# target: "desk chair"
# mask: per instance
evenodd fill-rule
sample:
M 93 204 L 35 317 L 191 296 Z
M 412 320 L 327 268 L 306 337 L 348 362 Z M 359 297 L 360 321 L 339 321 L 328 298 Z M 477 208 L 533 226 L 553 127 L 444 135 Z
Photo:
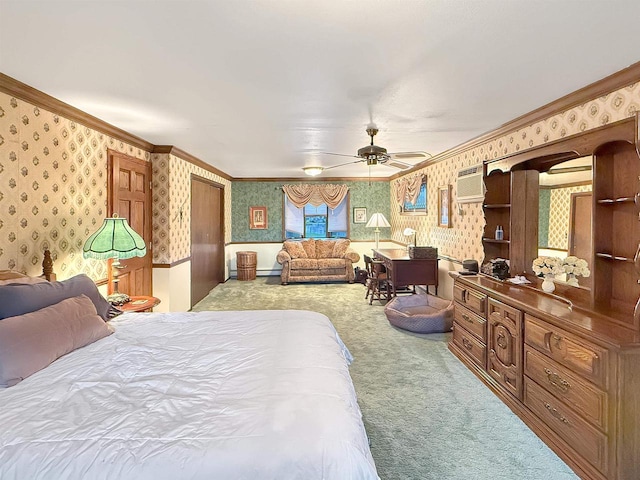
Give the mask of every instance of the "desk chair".
M 363 255 L 367 273 L 367 279 L 366 283 L 367 289 L 365 299 L 369 298 L 369 304 L 371 305 L 374 299 L 387 302 L 390 300 L 392 291 L 389 279 L 388 279 L 386 270 L 382 262 L 373 259 L 367 255 Z

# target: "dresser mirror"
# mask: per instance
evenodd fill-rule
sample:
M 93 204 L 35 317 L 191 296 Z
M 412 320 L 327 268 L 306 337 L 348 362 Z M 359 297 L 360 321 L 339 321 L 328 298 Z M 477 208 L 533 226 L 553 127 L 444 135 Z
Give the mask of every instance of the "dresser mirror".
M 559 163 L 539 175 L 538 252 L 538 256 L 549 256 L 562 258 L 573 256 L 586 260 L 591 268 L 593 253 L 591 225 L 592 227 L 592 175 L 593 157 L 587 156 Z M 579 286 L 587 288 L 591 287 L 593 281 L 590 277 L 578 277 Z M 566 281 L 566 274 L 555 277 L 557 281 Z

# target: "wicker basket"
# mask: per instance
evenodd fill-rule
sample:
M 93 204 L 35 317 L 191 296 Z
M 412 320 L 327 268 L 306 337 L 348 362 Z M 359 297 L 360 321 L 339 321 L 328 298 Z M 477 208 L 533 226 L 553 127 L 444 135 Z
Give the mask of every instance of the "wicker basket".
M 437 259 L 438 255 L 438 250 L 434 247 L 424 246 L 426 247 L 409 246 L 409 257 L 412 259 Z

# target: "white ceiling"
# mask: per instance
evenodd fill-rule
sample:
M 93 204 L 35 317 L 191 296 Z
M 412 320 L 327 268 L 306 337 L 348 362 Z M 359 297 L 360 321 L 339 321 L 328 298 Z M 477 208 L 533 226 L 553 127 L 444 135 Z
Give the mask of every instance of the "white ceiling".
M 280 0 L 124 1 L 0 0 L 0 71 L 155 144 L 177 146 L 235 177 L 302 177 L 302 165 L 334 165 L 350 159 L 313 153 L 323 151 L 353 154 L 368 142 L 365 126 L 372 120 L 381 128 L 375 143 L 391 151 L 424 151 L 437 154 L 640 60 L 639 0 L 338 0 L 306 1 Z M 368 168 L 360 163 L 325 171 L 322 176 L 368 176 Z M 375 166 L 372 176 L 389 176 L 398 171 L 392 167 Z

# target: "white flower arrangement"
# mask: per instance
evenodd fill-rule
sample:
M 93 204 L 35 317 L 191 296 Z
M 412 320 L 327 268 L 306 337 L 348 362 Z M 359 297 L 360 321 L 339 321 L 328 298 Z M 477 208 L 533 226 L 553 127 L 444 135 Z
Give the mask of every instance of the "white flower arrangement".
M 581 259 L 575 256 L 567 256 L 562 262 L 562 266 L 566 274 L 570 275 L 588 277 L 590 276 L 590 271 L 588 267 L 588 263 L 583 259 Z
M 555 275 L 559 275 L 565 272 L 563 265 L 563 261 L 558 257 L 554 257 L 544 256 L 542 257 L 537 257 L 533 262 L 532 268 L 536 275 L 540 276 L 544 276 L 550 274 Z

